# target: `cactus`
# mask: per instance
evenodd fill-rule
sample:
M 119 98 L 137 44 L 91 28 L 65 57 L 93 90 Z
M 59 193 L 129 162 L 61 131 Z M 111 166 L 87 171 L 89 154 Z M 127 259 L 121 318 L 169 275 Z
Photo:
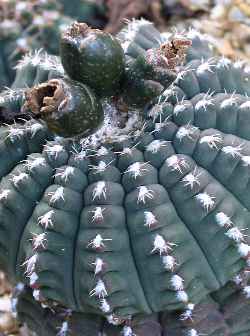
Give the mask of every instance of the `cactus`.
M 130 322 L 130 326 L 126 328 L 113 326 L 103 320 L 100 316 L 74 312 L 60 308 L 56 308 L 56 312 L 41 307 L 37 301 L 35 301 L 30 290 L 19 284 L 16 289 L 12 300 L 13 310 L 17 314 L 20 321 L 27 323 L 30 329 L 34 331 L 41 330 L 41 336 L 45 335 L 56 336 L 64 331 L 66 335 L 83 336 L 95 336 L 99 335 L 112 336 L 125 335 L 132 330 L 135 335 L 140 336 L 165 336 L 196 335 L 194 327 L 206 335 L 210 336 L 247 335 L 249 331 L 249 318 L 248 314 L 249 310 L 249 301 L 238 291 L 226 287 L 220 290 L 220 295 L 216 294 L 203 300 L 201 304 L 191 308 L 186 314 L 193 313 L 192 322 L 192 329 L 190 329 L 188 320 L 184 320 L 185 315 L 182 316 L 182 320 L 178 320 L 178 315 L 174 313 L 165 312 L 161 314 L 154 314 L 143 316 L 138 316 Z M 221 293 L 225 294 L 222 300 Z M 237 313 L 241 310 L 241 316 Z
M 179 68 L 174 82 L 169 81 L 155 100 L 150 99 L 142 108 L 133 108 L 125 112 L 111 99 L 100 99 L 104 114 L 104 120 L 98 130 L 93 130 L 91 135 L 78 139 L 55 138 L 45 124 L 29 120 L 25 124 L 1 125 L 0 168 L 0 267 L 6 271 L 13 282 L 20 281 L 32 290 L 33 299 L 25 292 L 17 307 L 20 316 L 37 330 L 47 328 L 49 335 L 70 335 L 70 317 L 86 321 L 84 335 L 121 335 L 127 336 L 154 335 L 217 336 L 221 335 L 244 336 L 249 335 L 250 289 L 248 275 L 250 249 L 248 235 L 250 199 L 248 193 L 249 184 L 250 146 L 249 73 L 242 62 L 233 63 L 227 58 L 195 59 Z M 51 327 L 49 310 L 43 311 L 41 307 L 48 307 L 56 312 L 54 316 L 59 328 Z M 46 93 L 38 99 L 44 103 L 54 95 Z M 127 60 L 127 71 L 135 64 L 136 60 Z M 114 327 L 100 321 L 103 317 L 107 319 Z M 75 328 L 81 326 L 81 322 L 73 322 Z M 59 109 L 55 116 L 60 117 Z
M 127 26 L 119 32 L 117 36 L 121 43 L 124 49 L 126 55 L 128 59 L 135 58 L 140 55 L 144 55 L 146 51 L 152 48 L 156 48 L 173 37 L 177 38 L 179 37 L 183 38 L 182 34 L 179 35 L 175 33 L 161 33 L 154 27 L 153 23 L 143 19 L 139 20 L 133 20 L 129 22 Z M 209 41 L 209 37 L 193 29 L 190 29 L 185 36 L 192 41 L 192 44 L 188 50 L 186 57 L 186 61 L 189 62 L 195 59 L 207 59 L 213 57 L 214 48 L 212 43 Z
M 0 59 L 0 65 L 1 73 L 0 86 L 1 90 L 5 85 L 9 87 L 15 76 L 13 69 L 22 56 L 34 50 L 42 48 L 51 54 L 59 54 L 59 38 L 61 33 L 73 20 L 69 17 L 65 16 L 60 13 L 60 7 L 56 1 L 52 0 L 47 0 L 45 1 L 19 1 L 15 2 L 11 1 L 7 1 L 0 4 L 2 12 L 2 15 L 0 25 L 1 30 L 0 37 L 1 44 Z

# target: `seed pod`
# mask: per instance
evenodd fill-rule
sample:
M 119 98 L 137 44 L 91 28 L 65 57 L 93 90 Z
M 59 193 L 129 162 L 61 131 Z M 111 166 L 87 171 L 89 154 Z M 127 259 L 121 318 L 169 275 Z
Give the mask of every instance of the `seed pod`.
M 119 84 L 124 72 L 125 67 L 124 54 L 123 50 L 118 40 L 111 35 L 102 31 L 88 27 L 86 23 L 73 23 L 63 35 L 61 39 L 61 56 L 63 67 L 71 78 L 88 85 L 100 96 L 110 96 L 115 94 L 119 89 Z
M 35 118 L 39 118 L 46 122 L 47 125 L 50 130 L 58 135 L 65 137 L 73 137 L 77 135 L 89 135 L 100 125 L 103 120 L 103 112 L 102 107 L 92 90 L 85 85 L 69 79 L 53 79 L 47 82 L 34 87 L 26 92 L 26 102 L 24 106 L 24 110 L 30 110 Z

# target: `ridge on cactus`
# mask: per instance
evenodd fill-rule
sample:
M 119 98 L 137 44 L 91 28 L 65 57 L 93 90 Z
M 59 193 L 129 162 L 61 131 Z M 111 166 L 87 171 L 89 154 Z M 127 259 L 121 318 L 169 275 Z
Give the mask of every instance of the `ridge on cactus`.
M 207 43 L 197 35 L 178 37 L 183 42 L 180 52 L 172 54 L 172 37 L 168 40 L 149 23 L 133 21 L 122 36 L 125 68 L 118 91 L 103 97 L 95 93 L 81 110 L 73 93 L 72 109 L 61 106 L 63 86 L 73 81 L 61 72 L 57 78 L 50 77 L 26 90 L 26 103 L 20 100 L 12 105 L 6 95 L 2 95 L 2 104 L 18 111 L 26 104 L 43 120 L 16 121 L 10 125 L 0 125 L 0 136 L 0 266 L 17 286 L 12 305 L 22 321 L 27 321 L 30 327 L 40 335 L 165 336 L 169 335 L 248 336 L 250 331 L 250 287 L 249 283 L 250 249 L 248 231 L 250 220 L 249 180 L 250 176 L 250 99 L 249 72 L 246 64 L 219 57 L 211 57 L 206 47 L 204 55 L 198 48 Z M 82 112 L 82 117 L 89 112 L 84 109 L 91 104 L 102 107 L 103 119 L 98 128 L 94 126 L 89 135 L 79 136 L 78 124 L 69 116 Z M 163 42 L 175 66 L 152 62 Z M 139 72 L 132 88 L 138 88 L 140 103 L 125 85 L 132 69 Z M 148 80 L 162 87 L 154 96 L 149 89 Z M 96 90 L 91 83 L 75 84 L 81 88 Z M 72 124 L 65 132 L 64 113 Z M 56 130 L 49 119 L 55 111 Z M 32 74 L 28 70 L 26 76 L 36 79 L 37 70 Z M 94 108 L 95 117 L 101 116 L 101 109 Z M 190 58 L 184 62 L 183 48 Z M 17 90 L 23 90 L 21 79 Z M 44 72 L 42 78 L 48 77 L 50 72 Z M 193 38 L 195 42 L 191 46 L 188 40 Z M 146 55 L 153 55 L 148 63 Z M 126 92 L 130 100 L 124 99 Z

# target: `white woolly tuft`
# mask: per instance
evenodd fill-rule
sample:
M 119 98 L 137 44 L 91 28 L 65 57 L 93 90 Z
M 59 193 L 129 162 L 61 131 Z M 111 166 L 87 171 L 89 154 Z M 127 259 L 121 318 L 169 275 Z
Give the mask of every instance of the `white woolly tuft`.
M 105 208 L 100 207 L 96 207 L 95 210 L 90 211 L 93 213 L 92 219 L 93 223 L 94 221 L 97 222 L 102 222 L 104 218 L 103 214 L 105 210 Z
M 248 101 L 247 101 L 240 105 L 240 109 L 250 109 L 250 100 Z
M 191 303 L 190 302 L 187 306 L 187 309 L 180 315 L 180 319 L 181 321 L 192 320 L 193 316 L 193 312 L 195 305 Z
M 60 199 L 64 201 L 65 201 L 64 196 L 64 187 L 60 186 L 62 187 L 58 187 L 54 192 L 50 192 L 49 191 L 48 196 L 50 196 L 50 203 L 54 204 L 55 202 L 60 200 Z
M 169 255 L 167 255 L 162 257 L 162 261 L 165 269 L 169 271 L 173 272 L 176 265 L 177 265 L 176 261 L 174 257 Z
M 58 169 L 59 171 L 53 176 L 57 177 L 61 177 L 66 183 L 70 177 L 70 176 L 74 175 L 75 169 L 74 167 L 68 166 L 65 168 Z
M 240 243 L 239 245 L 238 243 L 238 250 L 239 254 L 243 257 L 248 257 L 249 254 L 250 256 L 250 247 L 249 245 L 244 243 Z
M 38 258 L 38 254 L 34 254 L 34 255 L 28 258 L 22 265 L 23 266 L 27 267 L 26 268 L 25 275 L 26 273 L 29 278 L 35 270 L 35 268 Z
M 37 123 L 32 124 L 29 128 L 29 129 L 31 133 L 31 138 L 33 138 L 36 134 L 38 132 L 44 128 L 43 125 L 37 122 Z
M 250 286 L 246 286 L 243 288 L 243 292 L 247 299 L 250 299 Z
M 97 198 L 101 199 L 102 196 L 105 200 L 106 198 L 106 194 L 107 190 L 106 189 L 106 185 L 105 181 L 98 181 L 93 191 L 93 197 L 93 201 Z
M 186 303 L 186 301 L 187 303 L 189 299 L 187 293 L 185 291 L 181 290 L 176 292 L 176 297 L 178 300 L 178 301 Z
M 193 329 L 188 330 L 187 334 L 185 335 L 190 336 L 200 336 L 200 334 L 196 331 L 198 330 L 196 330 L 192 328 Z
M 227 58 L 223 55 L 218 61 L 216 67 L 219 68 L 225 68 L 229 69 L 229 68 L 232 63 L 232 61 L 231 60 Z
M 0 201 L 5 200 L 7 199 L 9 194 L 10 194 L 11 190 L 7 189 L 3 189 L 0 194 Z
M 96 249 L 104 248 L 105 247 L 104 242 L 107 241 L 112 241 L 112 239 L 107 239 L 101 238 L 103 237 L 99 234 L 97 234 L 95 238 L 92 240 L 90 242 L 87 246 Z
M 38 218 L 38 224 L 44 227 L 44 229 L 46 229 L 50 227 L 52 228 L 54 225 L 52 221 L 52 217 L 54 214 L 55 213 L 54 210 L 51 210 L 49 211 L 43 215 L 39 217 Z
M 166 147 L 167 145 L 167 141 L 157 140 L 152 141 L 146 148 L 146 151 L 150 152 L 154 154 L 156 154 L 162 147 Z
M 168 167 L 172 168 L 172 170 L 180 172 L 181 174 L 183 173 L 182 169 L 185 168 L 185 169 L 189 167 L 189 165 L 184 158 L 180 157 L 176 155 L 171 155 L 166 161 Z
M 57 328 L 59 329 L 59 333 L 58 331 L 57 336 L 67 336 L 69 330 L 69 326 L 68 321 L 64 321 L 61 326 L 62 327 Z
M 178 291 L 182 291 L 184 289 L 183 282 L 184 284 L 184 280 L 178 275 L 176 274 L 174 275 L 173 275 L 170 281 L 172 286 L 174 289 L 174 290 Z
M 243 163 L 243 166 L 249 167 L 250 165 L 250 156 L 242 156 L 241 159 Z
M 40 234 L 33 234 L 32 242 L 33 246 L 33 247 L 35 250 L 41 247 L 45 249 L 46 246 L 45 245 L 47 241 L 46 238 L 46 233 L 42 233 Z
M 9 138 L 11 142 L 13 142 L 17 139 L 18 140 L 20 140 L 24 133 L 24 130 L 16 127 L 15 125 L 11 125 L 8 129 L 8 133 L 7 138 Z
M 95 174 L 101 173 L 105 171 L 109 165 L 108 163 L 107 165 L 105 161 L 100 161 L 97 166 L 93 165 L 90 166 L 90 170 L 91 169 L 95 171 Z
M 103 299 L 99 302 L 101 303 L 100 308 L 104 313 L 109 313 L 111 310 L 111 308 L 106 299 Z
M 96 286 L 89 292 L 90 297 L 91 296 L 95 296 L 99 298 L 103 298 L 104 299 L 108 294 L 104 283 L 100 278 L 97 282 Z
M 124 326 L 122 332 L 122 336 L 136 336 L 133 332 L 131 327 L 129 326 Z
M 111 315 L 106 316 L 108 322 L 113 325 L 117 326 L 121 324 L 121 319 L 113 314 L 109 314 Z
M 155 104 L 150 110 L 148 114 L 148 116 L 152 118 L 153 120 L 154 123 L 159 116 L 160 122 L 161 122 L 163 110 L 163 105 L 161 104 Z
M 56 158 L 54 159 L 57 159 L 59 154 L 65 151 L 63 146 L 59 144 L 56 144 L 52 146 L 48 145 L 43 146 L 45 147 L 45 152 L 49 153 L 47 154 L 54 157 Z
M 243 156 L 242 155 L 241 152 L 243 148 L 243 145 L 242 144 L 235 147 L 231 146 L 226 146 L 222 148 L 222 151 L 226 154 L 228 154 L 234 158 L 239 157 Z
M 215 217 L 216 222 L 219 226 L 227 228 L 231 227 L 233 224 L 230 217 L 223 212 L 220 212 L 216 214 Z
M 148 189 L 146 186 L 141 186 L 137 188 L 139 190 L 137 199 L 137 203 L 143 203 L 145 204 L 147 197 L 148 199 L 152 199 L 154 198 L 154 194 L 152 190 Z
M 173 113 L 176 117 L 177 116 L 184 111 L 185 111 L 187 103 L 182 102 L 182 103 L 177 104 L 174 109 Z
M 214 207 L 215 203 L 215 197 L 208 194 L 209 193 L 204 192 L 196 195 L 195 197 L 201 204 L 204 209 L 208 212 Z
M 81 150 L 81 151 L 74 154 L 74 157 L 76 161 L 78 161 L 85 160 L 87 157 L 87 152 L 85 150 Z
M 59 58 L 55 56 L 51 55 L 49 55 L 41 49 L 39 49 L 25 54 L 23 58 L 19 61 L 15 69 L 20 69 L 30 64 L 34 66 L 40 65 L 38 66 L 41 68 L 47 70 L 55 70 L 63 75 L 64 74 L 64 70 Z
M 209 59 L 205 61 L 203 59 L 202 62 L 198 67 L 197 69 L 197 73 L 202 75 L 203 74 L 206 72 L 214 73 L 213 69 L 216 65 L 212 63 L 213 61 L 213 59 Z
M 32 287 L 35 285 L 38 279 L 38 277 L 37 272 L 36 274 L 35 272 L 31 274 L 29 282 L 29 285 Z
M 13 184 L 17 187 L 19 183 L 23 181 L 29 177 L 30 176 L 26 173 L 22 173 L 24 172 L 20 173 L 18 174 L 20 175 L 14 175 L 11 180 L 13 181 Z
M 144 211 L 144 226 L 149 227 L 147 228 L 151 228 L 151 227 L 156 225 L 158 222 L 155 216 L 152 212 L 148 211 Z
M 195 110 L 197 111 L 201 109 L 204 109 L 206 111 L 208 106 L 210 106 L 214 105 L 214 103 L 211 97 L 205 96 L 205 97 L 197 102 L 195 106 Z
M 33 294 L 32 292 L 34 298 L 36 301 L 40 301 L 40 290 L 38 289 L 33 290 Z
M 190 187 L 191 191 L 193 189 L 195 185 L 200 185 L 199 178 L 201 174 L 202 173 L 197 173 L 197 172 L 196 168 L 193 173 L 191 172 L 185 176 L 184 177 L 182 180 L 182 183 L 183 181 L 185 187 Z
M 236 227 L 234 227 L 230 229 L 224 234 L 226 235 L 231 239 L 238 243 L 239 243 L 244 240 L 244 234 Z
M 176 138 L 179 139 L 180 143 L 186 136 L 189 139 L 193 140 L 194 139 L 193 136 L 195 132 L 197 129 L 197 127 L 193 127 L 188 125 L 184 126 L 183 126 L 179 128 L 176 134 Z
M 200 141 L 198 141 L 202 144 L 205 143 L 212 149 L 214 149 L 219 150 L 218 145 L 222 143 L 222 138 L 220 134 L 214 134 L 210 135 L 201 137 Z
M 132 164 L 131 164 L 124 173 L 125 174 L 129 174 L 135 179 L 139 176 L 141 176 L 146 172 L 149 170 L 146 168 L 147 164 L 146 162 L 136 162 Z
M 95 262 L 91 264 L 95 266 L 95 275 L 96 275 L 102 272 L 104 265 L 104 261 L 100 258 L 96 258 Z
M 240 276 L 242 275 L 237 275 L 233 278 L 233 282 L 237 285 L 239 286 L 243 281 L 242 277 Z
M 220 106 L 221 108 L 225 108 L 229 106 L 237 105 L 237 100 L 235 96 L 234 98 L 233 94 L 231 97 L 226 99 L 221 102 Z
M 153 244 L 153 248 L 151 252 L 152 253 L 157 252 L 161 255 L 163 254 L 167 254 L 169 250 L 172 250 L 172 246 L 176 245 L 171 243 L 165 241 L 165 240 L 161 235 L 157 234 L 155 237 Z
M 46 162 L 45 158 L 41 157 L 37 157 L 37 158 L 30 157 L 29 159 L 25 161 L 26 163 L 26 167 L 30 170 L 31 170 L 38 167 L 42 166 L 46 166 Z

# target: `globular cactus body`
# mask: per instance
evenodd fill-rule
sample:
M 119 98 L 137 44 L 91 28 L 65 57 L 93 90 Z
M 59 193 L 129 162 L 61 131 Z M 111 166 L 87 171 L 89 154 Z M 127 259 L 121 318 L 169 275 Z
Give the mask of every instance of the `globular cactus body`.
M 173 84 L 167 87 L 158 98 L 144 109 L 144 114 L 134 125 L 135 115 L 141 116 L 142 110 L 129 114 L 126 127 L 110 130 L 106 118 L 111 107 L 104 106 L 105 114 L 103 125 L 98 132 L 78 142 L 63 140 L 51 140 L 51 135 L 44 127 L 31 121 L 25 126 L 1 127 L 2 146 L 0 152 L 3 163 L 0 186 L 0 227 L 2 234 L 0 238 L 0 265 L 12 276 L 32 288 L 35 299 L 56 309 L 59 304 L 78 312 L 105 316 L 113 324 L 126 323 L 120 330 L 101 326 L 96 329 L 108 335 L 147 335 L 143 322 L 137 332 L 133 322 L 140 314 L 147 320 L 150 313 L 156 327 L 151 329 L 151 335 L 235 335 L 247 336 L 249 332 L 249 306 L 250 290 L 246 271 L 249 266 L 249 239 L 247 235 L 250 219 L 249 176 L 250 154 L 249 90 L 249 73 L 242 63 L 233 63 L 226 59 L 193 60 L 182 68 Z M 242 319 L 238 318 L 236 307 L 242 307 Z M 242 300 L 238 302 L 236 296 L 241 295 Z M 213 318 L 216 324 L 208 323 Z

